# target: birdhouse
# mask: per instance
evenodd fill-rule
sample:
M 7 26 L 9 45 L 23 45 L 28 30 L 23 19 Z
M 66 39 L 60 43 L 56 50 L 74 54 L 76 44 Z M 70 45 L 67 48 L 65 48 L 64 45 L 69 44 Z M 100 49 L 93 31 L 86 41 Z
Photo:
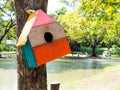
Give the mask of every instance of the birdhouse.
M 33 67 L 40 66 L 40 65 L 45 64 L 45 63 L 60 57 L 71 52 L 68 41 L 65 34 L 64 28 L 59 24 L 52 18 L 44 12 L 42 10 L 38 10 L 37 12 L 38 13 L 34 15 L 35 17 L 34 24 L 32 21 L 32 26 L 29 30 L 29 32 L 28 36 L 29 40 L 27 40 L 27 44 L 26 42 L 25 46 L 22 46 L 22 49 L 24 53 L 24 57 L 26 58 L 27 65 L 32 65 L 32 64 L 29 64 L 30 60 L 31 62 L 31 63 L 33 62 Z M 28 67 L 32 67 L 32 66 L 30 66 Z M 29 52 L 30 54 L 27 53 Z M 24 34 L 23 36 L 25 36 Z

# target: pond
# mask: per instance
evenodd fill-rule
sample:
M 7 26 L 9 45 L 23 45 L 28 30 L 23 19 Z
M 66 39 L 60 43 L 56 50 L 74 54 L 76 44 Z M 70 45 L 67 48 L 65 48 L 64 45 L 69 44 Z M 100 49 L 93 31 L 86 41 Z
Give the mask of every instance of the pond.
M 101 72 L 102 72 L 103 69 L 108 66 L 115 66 L 119 64 L 120 64 L 120 59 L 117 57 L 118 58 L 101 59 L 90 59 L 92 58 L 84 59 L 70 59 L 65 58 L 57 59 L 51 62 L 47 63 L 47 72 L 48 86 L 48 90 L 49 90 L 50 86 L 49 86 L 51 82 L 59 82 L 61 83 L 60 87 L 63 88 L 59 90 L 67 90 L 68 87 L 72 88 L 74 88 L 70 90 L 75 90 L 74 87 L 75 84 L 79 82 L 80 83 L 81 83 L 80 81 L 84 79 L 89 78 Z M 14 58 L 0 58 L 0 90 L 16 90 L 17 88 L 17 81 L 16 64 L 16 59 Z

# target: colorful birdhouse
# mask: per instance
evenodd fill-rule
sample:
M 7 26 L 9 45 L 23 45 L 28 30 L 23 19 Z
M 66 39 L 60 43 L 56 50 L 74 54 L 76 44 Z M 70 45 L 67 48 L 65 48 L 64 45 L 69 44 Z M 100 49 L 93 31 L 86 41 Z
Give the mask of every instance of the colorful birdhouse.
M 65 34 L 64 28 L 59 24 L 52 18 L 44 12 L 42 10 L 38 10 L 36 14 L 34 14 L 35 18 L 34 23 L 31 24 L 33 24 L 29 32 L 28 37 L 29 39 L 25 45 L 26 46 L 22 46 L 22 50 L 23 50 L 25 55 L 23 56 L 26 57 L 30 57 L 27 55 L 31 55 L 32 61 L 33 63 L 33 67 L 38 66 L 55 59 L 65 55 L 66 54 L 70 53 L 71 52 L 68 41 Z M 31 62 L 30 58 L 28 58 L 29 60 L 26 59 L 27 65 L 32 65 L 32 64 L 29 64 L 30 60 Z M 28 54 L 27 51 L 31 52 L 31 54 Z M 28 67 L 32 67 L 32 66 L 28 66 Z M 23 42 L 25 41 L 24 39 Z M 28 49 L 30 50 L 27 50 Z

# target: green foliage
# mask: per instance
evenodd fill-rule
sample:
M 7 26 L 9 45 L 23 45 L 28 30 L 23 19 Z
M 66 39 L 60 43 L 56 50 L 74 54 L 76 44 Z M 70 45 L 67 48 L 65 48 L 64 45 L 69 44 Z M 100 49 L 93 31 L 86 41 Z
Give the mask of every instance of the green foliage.
M 63 4 L 64 4 L 65 7 L 71 9 L 72 7 L 73 11 L 78 5 L 80 0 L 57 0 L 60 2 Z
M 84 54 L 87 52 L 89 54 L 91 54 L 92 49 L 89 47 L 81 46 L 80 51 L 81 52 Z
M 88 42 L 92 45 L 99 43 L 103 41 L 107 43 L 108 41 L 109 43 L 109 40 L 115 41 L 116 39 L 117 34 L 118 36 L 117 32 L 119 31 L 119 28 L 114 28 L 120 25 L 117 24 L 117 22 L 115 22 L 115 18 L 114 18 L 111 18 L 117 14 L 118 16 L 118 11 L 117 13 L 115 8 L 109 5 L 107 5 L 99 1 L 95 1 L 91 3 L 88 1 L 85 2 L 87 3 L 82 3 L 86 1 L 85 0 L 82 2 L 81 0 L 82 4 L 78 10 L 82 9 L 82 11 L 80 12 L 69 13 L 64 16 L 62 21 L 63 23 L 64 24 L 65 24 L 68 31 L 69 33 L 70 31 L 69 36 L 72 37 L 70 38 L 79 42 Z M 107 40 L 104 40 L 104 38 L 107 38 Z M 96 5 L 100 4 L 99 5 L 99 6 Z M 116 18 L 116 19 L 120 19 L 118 18 Z M 95 7 L 97 8 L 92 8 Z M 112 23 L 114 22 L 115 24 Z
M 87 52 L 89 54 L 91 54 L 92 50 L 90 47 L 81 46 L 80 51 L 81 52 L 85 54 Z M 107 48 L 96 48 L 96 51 L 98 55 L 102 55 L 103 53 Z
M 16 51 L 16 46 L 14 45 L 6 45 L 6 41 L 5 43 L 4 39 L 0 45 L 0 52 L 3 51 Z
M 102 55 L 104 51 L 108 50 L 106 49 L 108 48 L 96 48 L 96 51 L 98 55 Z
M 52 16 L 56 21 L 57 19 L 57 22 L 61 23 L 61 20 L 63 16 L 64 16 L 67 11 L 65 7 L 60 8 L 59 10 L 55 11 L 55 13 L 54 14 L 50 14 L 50 16 Z
M 5 51 L 16 51 L 16 46 L 10 45 L 6 45 L 6 46 L 4 50 Z
M 96 47 L 101 44 L 103 43 L 106 44 L 107 48 L 109 48 L 111 47 L 113 43 L 115 43 L 119 40 L 120 36 L 120 24 L 119 26 L 120 13 L 119 8 L 120 10 L 120 1 L 118 0 L 117 1 L 115 0 L 80 0 L 74 1 L 76 0 L 59 0 L 63 3 L 64 3 L 69 6 L 76 4 L 76 2 L 80 2 L 79 7 L 72 12 L 66 12 L 65 14 L 61 19 L 60 23 L 64 26 L 67 31 L 67 35 L 71 40 L 76 41 L 79 43 L 88 43 L 88 45 Z M 58 16 L 59 18 L 59 15 Z
M 7 45 L 5 44 L 7 43 L 5 43 L 7 39 L 11 40 L 15 40 L 16 38 L 15 22 L 15 17 L 14 6 L 13 1 L 15 0 L 2 0 L 0 3 L 0 7 L 1 5 L 0 10 L 0 24 L 1 22 L 0 27 L 0 51 L 4 51 L 7 50 L 5 51 L 15 50 L 16 49 L 15 46 Z
M 0 45 L 0 52 L 3 51 L 16 51 L 16 46 L 9 45 L 5 45 L 4 44 Z
M 116 45 L 112 45 L 112 48 L 110 50 L 112 54 L 120 56 L 120 48 Z

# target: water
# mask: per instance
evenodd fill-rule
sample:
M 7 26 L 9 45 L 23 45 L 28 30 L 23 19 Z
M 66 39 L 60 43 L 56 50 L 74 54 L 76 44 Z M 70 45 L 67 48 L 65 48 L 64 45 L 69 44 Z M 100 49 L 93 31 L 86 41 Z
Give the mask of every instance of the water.
M 0 69 L 10 70 L 13 69 L 11 70 L 16 70 L 17 66 L 16 65 L 16 59 L 14 58 L 0 58 Z
M 61 83 L 60 87 L 63 88 L 60 90 L 69 90 L 69 89 L 66 88 L 73 88 L 71 90 L 75 90 L 74 87 L 76 83 L 83 83 L 80 81 L 91 77 L 101 72 L 105 67 L 110 66 L 115 66 L 119 64 L 120 64 L 120 59 L 118 58 L 113 58 L 111 59 L 58 59 L 54 61 L 48 63 L 47 66 L 47 71 L 48 87 L 49 90 L 50 85 L 51 82 L 59 82 Z M 17 80 L 16 63 L 16 59 L 14 58 L 9 59 L 11 58 L 4 59 L 6 58 L 1 58 L 0 61 L 0 90 L 17 90 Z
M 17 90 L 17 79 L 16 64 L 16 59 L 14 58 L 0 58 L 0 90 Z
M 53 61 L 47 64 L 48 76 L 48 84 L 49 86 L 51 82 L 59 82 L 62 84 L 60 85 L 61 89 L 59 90 L 77 90 L 74 88 L 76 88 L 76 84 L 80 84 L 82 83 L 81 80 L 89 78 L 100 73 L 104 68 L 108 66 L 112 66 L 120 64 L 120 62 L 119 58 L 116 58 L 112 59 L 61 59 Z M 78 90 L 79 90 L 81 89 L 76 89 Z

